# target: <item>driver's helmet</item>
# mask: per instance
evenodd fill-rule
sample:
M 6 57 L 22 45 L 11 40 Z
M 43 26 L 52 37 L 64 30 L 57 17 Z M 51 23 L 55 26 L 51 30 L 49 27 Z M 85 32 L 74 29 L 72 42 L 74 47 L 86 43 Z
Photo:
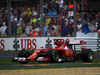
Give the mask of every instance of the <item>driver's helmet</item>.
M 60 40 L 57 39 L 55 43 L 56 45 L 60 45 L 60 43 L 61 45 Z
M 69 43 L 69 39 L 66 40 L 66 45 L 70 44 Z

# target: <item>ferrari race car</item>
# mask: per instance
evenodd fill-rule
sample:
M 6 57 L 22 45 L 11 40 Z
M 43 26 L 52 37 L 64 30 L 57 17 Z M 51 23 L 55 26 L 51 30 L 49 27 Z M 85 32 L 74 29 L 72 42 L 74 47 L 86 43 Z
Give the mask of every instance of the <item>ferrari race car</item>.
M 11 60 L 14 62 L 18 62 L 22 64 L 27 64 L 27 63 L 32 61 L 32 62 L 36 61 L 40 62 L 44 62 L 55 63 L 60 62 L 75 61 L 80 61 L 80 60 L 84 62 L 92 62 L 94 57 L 93 58 L 93 53 L 91 49 L 86 49 L 82 48 L 81 50 L 82 51 L 77 53 L 75 47 L 77 45 L 82 45 L 83 42 L 81 41 L 73 41 L 75 42 L 67 40 L 66 39 L 66 43 L 59 41 L 59 39 L 57 39 L 53 47 L 45 48 L 37 49 L 32 53 L 31 53 L 27 50 L 23 50 L 19 51 L 18 56 L 19 57 L 15 57 Z

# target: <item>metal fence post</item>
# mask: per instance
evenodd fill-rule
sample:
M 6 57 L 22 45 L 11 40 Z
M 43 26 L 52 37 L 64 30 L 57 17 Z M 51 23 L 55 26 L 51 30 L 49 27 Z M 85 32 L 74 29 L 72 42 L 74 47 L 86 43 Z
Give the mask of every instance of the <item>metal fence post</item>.
M 44 35 L 44 22 L 43 9 L 43 0 L 40 0 L 40 7 L 41 19 L 41 37 L 45 36 Z
M 81 12 L 82 10 L 81 15 L 81 22 L 83 26 L 83 17 L 84 19 L 83 12 L 83 0 L 82 1 L 82 5 L 81 9 L 82 7 Z
M 74 37 L 76 37 L 76 27 L 77 23 L 76 18 L 77 20 L 76 15 L 76 1 L 74 0 L 73 1 L 74 9 L 73 7 L 74 15 Z
M 11 0 L 7 0 L 8 10 L 8 36 L 11 37 L 12 36 L 11 33 Z

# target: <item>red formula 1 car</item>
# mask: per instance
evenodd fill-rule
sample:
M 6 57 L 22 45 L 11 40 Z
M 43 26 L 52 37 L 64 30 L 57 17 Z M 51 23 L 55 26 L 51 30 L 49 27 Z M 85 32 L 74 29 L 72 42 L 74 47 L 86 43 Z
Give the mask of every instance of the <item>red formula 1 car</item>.
M 77 53 L 75 49 L 75 45 L 82 45 L 83 42 L 81 41 L 74 41 L 74 42 L 67 40 L 66 43 L 64 43 L 60 41 L 58 40 L 60 39 L 57 39 L 54 46 L 49 48 L 36 49 L 33 53 L 29 53 L 28 50 L 23 50 L 19 51 L 18 56 L 18 57 L 13 58 L 13 62 L 18 62 L 22 64 L 25 64 L 31 61 L 47 62 L 53 63 L 58 62 L 74 61 L 82 60 L 84 62 L 92 62 L 93 58 L 93 53 L 91 49 L 84 49 L 83 47 L 81 53 Z

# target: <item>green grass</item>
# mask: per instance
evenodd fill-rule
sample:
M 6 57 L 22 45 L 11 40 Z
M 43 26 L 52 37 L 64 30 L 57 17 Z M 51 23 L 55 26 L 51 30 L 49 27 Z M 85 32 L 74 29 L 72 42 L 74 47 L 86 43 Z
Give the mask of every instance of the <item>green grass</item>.
M 14 62 L 16 63 L 12 62 L 12 60 L 10 59 L 0 59 L 0 64 L 18 64 L 18 62 Z

